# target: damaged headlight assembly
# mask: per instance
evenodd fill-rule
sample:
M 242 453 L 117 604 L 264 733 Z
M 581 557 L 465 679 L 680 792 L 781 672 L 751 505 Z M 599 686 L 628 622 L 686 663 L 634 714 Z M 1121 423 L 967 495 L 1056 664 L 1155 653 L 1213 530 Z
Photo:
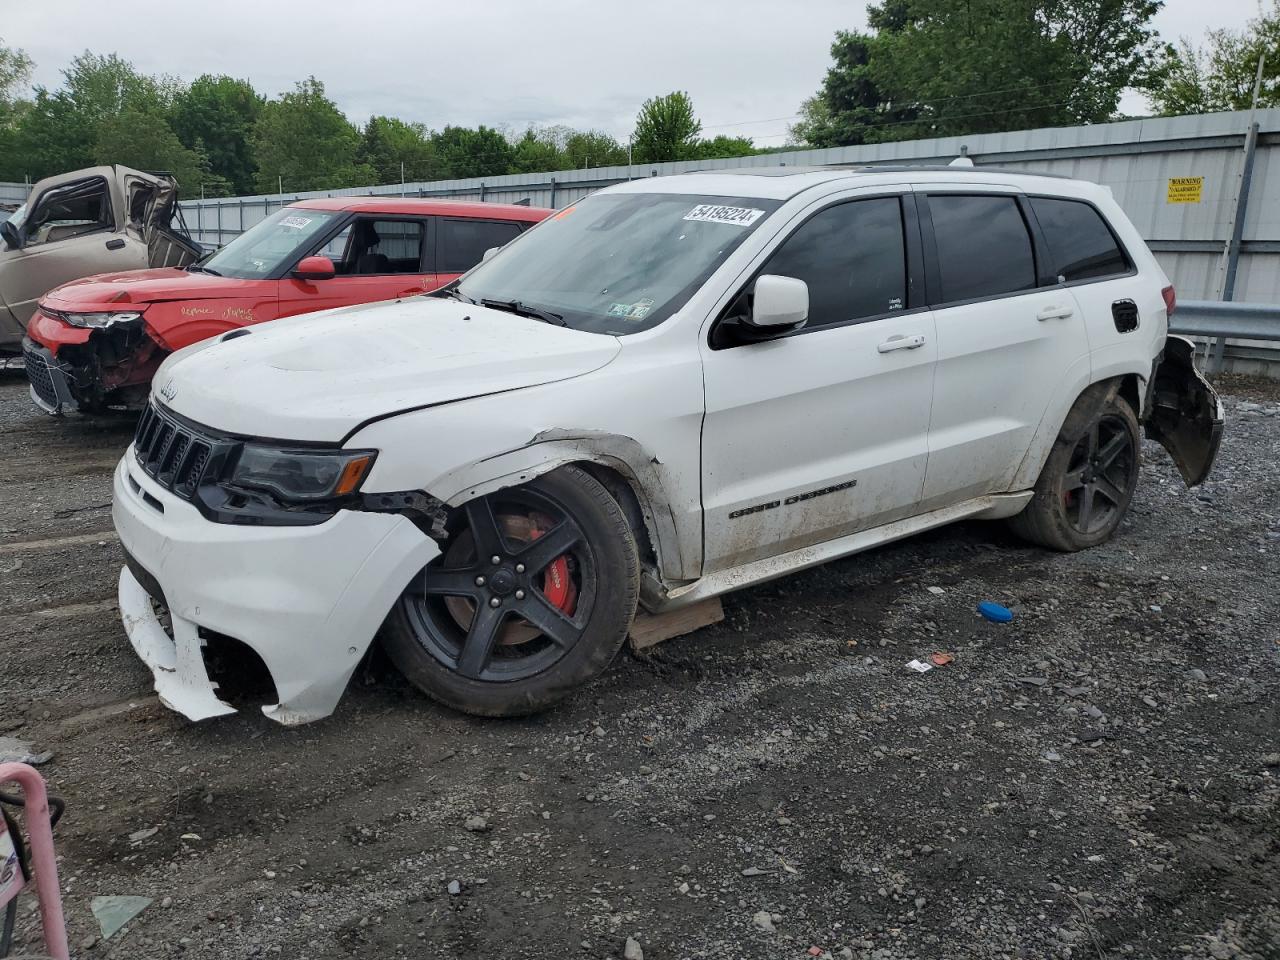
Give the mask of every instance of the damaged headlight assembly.
M 377 452 L 370 450 L 329 450 L 280 448 L 251 442 L 244 445 L 234 468 L 226 479 L 227 485 L 238 488 L 264 491 L 285 504 L 300 504 L 337 499 L 355 493 L 372 465 Z
M 142 313 L 135 311 L 118 312 L 69 313 L 60 312 L 56 315 L 72 326 L 81 328 L 96 329 L 106 329 L 114 326 L 130 324 L 142 320 Z

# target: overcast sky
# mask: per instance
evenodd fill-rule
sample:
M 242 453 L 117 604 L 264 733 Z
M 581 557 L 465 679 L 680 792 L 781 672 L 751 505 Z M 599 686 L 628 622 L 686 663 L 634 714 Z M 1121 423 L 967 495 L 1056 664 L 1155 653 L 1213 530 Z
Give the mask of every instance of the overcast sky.
M 313 73 L 352 120 L 361 123 L 372 114 L 389 114 L 438 128 L 448 124 L 504 126 L 519 130 L 531 123 L 603 129 L 625 141 L 640 103 L 648 96 L 682 88 L 690 93 L 706 134 L 747 135 L 763 146 L 782 144 L 801 101 L 817 89 L 829 63 L 829 46 L 836 30 L 865 27 L 865 5 L 857 0 L 479 0 L 443 3 L 438 0 L 252 0 L 222 0 L 206 5 L 171 2 L 172 18 L 157 15 L 160 3 L 131 0 L 7 0 L 0 26 L 4 44 L 23 47 L 36 62 L 35 82 L 54 88 L 61 82 L 60 69 L 82 50 L 120 54 L 144 72 L 173 74 L 188 80 L 208 71 L 249 79 L 259 91 L 274 96 Z M 1209 27 L 1240 27 L 1257 12 L 1257 0 L 1169 0 L 1155 22 L 1163 37 L 1201 39 Z M 1129 95 L 1121 106 L 1129 112 L 1144 112 L 1143 99 Z

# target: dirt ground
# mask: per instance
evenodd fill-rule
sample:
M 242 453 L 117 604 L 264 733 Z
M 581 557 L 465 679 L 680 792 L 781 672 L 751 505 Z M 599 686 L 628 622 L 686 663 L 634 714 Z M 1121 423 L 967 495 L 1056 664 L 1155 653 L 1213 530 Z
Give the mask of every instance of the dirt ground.
M 1142 485 L 1127 523 L 1109 546 L 1066 557 L 1023 546 L 996 524 L 962 524 L 726 598 L 726 622 L 642 657 L 624 653 L 604 677 L 560 709 L 523 722 L 477 721 L 436 706 L 378 664 L 360 674 L 332 719 L 290 730 L 251 712 L 197 725 L 160 707 L 118 621 L 113 599 L 120 560 L 109 517 L 110 472 L 132 431 L 127 419 L 48 419 L 30 406 L 20 373 L 0 373 L 0 731 L 54 751 L 41 769 L 68 808 L 57 835 L 74 954 L 83 958 L 621 957 L 630 936 L 649 960 L 696 958 L 1274 958 L 1280 956 L 1280 615 L 1280 389 L 1259 381 L 1226 381 L 1229 422 L 1215 477 L 1188 493 L 1161 449 L 1147 445 Z M 120 933 L 99 941 L 89 901 L 103 895 L 144 895 L 154 902 Z M 1010 605 L 1017 619 L 996 626 L 973 612 L 984 598 Z M 955 662 L 920 675 L 904 664 L 940 650 Z M 20 934 L 34 945 L 34 897 L 25 897 Z

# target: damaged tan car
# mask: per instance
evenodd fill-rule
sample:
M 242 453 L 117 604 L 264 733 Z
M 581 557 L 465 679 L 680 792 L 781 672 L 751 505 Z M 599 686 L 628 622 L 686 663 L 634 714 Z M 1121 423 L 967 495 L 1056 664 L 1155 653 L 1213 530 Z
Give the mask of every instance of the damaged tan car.
M 40 296 L 61 284 L 95 274 L 153 267 L 186 266 L 204 254 L 187 233 L 177 202 L 178 183 L 171 175 L 146 173 L 116 164 L 83 169 L 37 181 L 28 199 L 0 227 L 4 248 L 0 253 L 0 354 L 19 352 L 24 331 Z

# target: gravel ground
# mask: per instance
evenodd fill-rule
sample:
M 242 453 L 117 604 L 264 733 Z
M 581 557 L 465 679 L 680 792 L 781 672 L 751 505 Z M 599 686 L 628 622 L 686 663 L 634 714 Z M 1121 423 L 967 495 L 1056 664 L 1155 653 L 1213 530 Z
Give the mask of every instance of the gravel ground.
M 1161 449 L 1147 445 L 1143 480 L 1129 518 L 1112 544 L 1073 557 L 1021 546 L 997 524 L 962 524 L 726 598 L 726 622 L 641 657 L 625 654 L 603 678 L 559 710 L 519 722 L 471 720 L 430 703 L 378 662 L 361 673 L 332 719 L 291 730 L 249 713 L 196 725 L 159 706 L 118 622 L 113 599 L 119 560 L 109 518 L 109 474 L 132 429 L 125 419 L 46 419 L 29 405 L 23 380 L 0 374 L 0 582 L 0 731 L 54 751 L 42 771 L 69 807 L 57 834 L 73 950 L 81 958 L 419 957 L 874 958 L 1118 957 L 1269 958 L 1280 956 L 1280 669 L 1280 470 L 1280 388 L 1264 381 L 1223 381 L 1230 422 L 1213 479 L 1188 493 Z M 144 895 L 154 902 L 110 940 L 99 940 L 89 901 L 103 895 Z M 1008 604 L 1018 615 L 1010 625 L 987 624 L 973 610 L 983 598 Z M 953 663 L 918 675 L 905 662 L 949 651 Z M 20 932 L 34 945 L 34 897 L 25 897 Z

